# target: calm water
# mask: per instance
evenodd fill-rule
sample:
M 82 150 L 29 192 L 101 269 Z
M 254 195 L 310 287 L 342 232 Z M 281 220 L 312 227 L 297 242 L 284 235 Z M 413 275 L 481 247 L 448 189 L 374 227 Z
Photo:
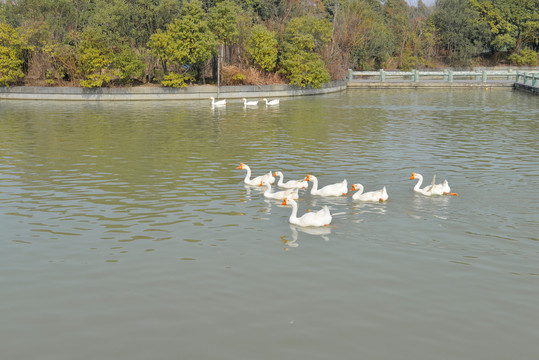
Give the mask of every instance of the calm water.
M 131 102 L 105 103 L 0 101 L 0 315 L 1 358 L 53 360 L 94 359 L 416 359 L 535 359 L 539 354 L 539 128 L 539 103 L 536 96 L 505 90 L 355 90 L 331 95 L 282 99 L 278 108 L 243 109 L 241 101 L 230 101 L 226 109 L 211 110 L 208 102 Z M 300 192 L 299 213 L 328 204 L 334 215 L 332 226 L 313 233 L 287 224 L 291 208 L 264 199 L 260 190 L 243 186 L 245 171 L 235 169 L 241 161 L 251 166 L 254 175 L 281 169 L 288 180 L 315 174 L 322 185 L 347 179 L 349 184 L 361 181 L 367 191 L 387 187 L 390 201 L 382 204 L 359 204 L 349 197 L 326 199 Z M 459 197 L 423 197 L 412 192 L 415 181 L 407 180 L 413 171 L 448 182 Z

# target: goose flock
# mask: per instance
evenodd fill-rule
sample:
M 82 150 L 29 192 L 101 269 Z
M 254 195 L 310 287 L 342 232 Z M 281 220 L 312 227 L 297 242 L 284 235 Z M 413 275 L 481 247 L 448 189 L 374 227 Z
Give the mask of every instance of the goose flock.
M 251 167 L 241 162 L 237 169 L 247 170 L 243 182 L 247 185 L 265 187 L 264 197 L 272 199 L 283 200 L 281 205 L 292 205 L 292 212 L 289 218 L 289 223 L 303 227 L 317 227 L 326 226 L 330 224 L 332 220 L 332 216 L 327 205 L 322 207 L 320 210 L 308 212 L 298 217 L 298 205 L 296 201 L 299 197 L 299 189 L 304 189 L 308 188 L 309 181 L 313 184 L 310 191 L 310 195 L 315 195 L 327 197 L 336 196 L 345 196 L 350 192 L 357 191 L 351 195 L 353 200 L 375 202 L 383 202 L 388 200 L 388 194 L 385 186 L 381 189 L 376 191 L 364 192 L 364 186 L 359 183 L 354 183 L 349 191 L 346 178 L 341 182 L 318 187 L 318 180 L 314 175 L 308 174 L 304 179 L 284 181 L 284 176 L 281 171 L 271 172 L 252 178 Z M 435 184 L 435 174 L 432 180 L 431 184 L 421 189 L 423 179 L 422 175 L 415 172 L 408 178 L 412 180 L 418 180 L 413 190 L 418 193 L 426 196 L 441 195 L 449 195 L 458 196 L 458 194 L 452 192 L 446 179 L 442 184 Z M 275 177 L 280 177 L 276 186 L 287 190 L 273 191 L 272 186 L 275 182 Z
M 212 107 L 223 107 L 227 105 L 226 99 L 216 101 L 214 97 L 210 97 Z M 249 107 L 254 107 L 258 106 L 258 100 L 250 100 L 250 101 L 245 98 L 242 98 L 244 108 Z M 262 100 L 264 101 L 266 106 L 275 106 L 280 104 L 280 100 L 278 99 L 269 100 L 265 98 Z

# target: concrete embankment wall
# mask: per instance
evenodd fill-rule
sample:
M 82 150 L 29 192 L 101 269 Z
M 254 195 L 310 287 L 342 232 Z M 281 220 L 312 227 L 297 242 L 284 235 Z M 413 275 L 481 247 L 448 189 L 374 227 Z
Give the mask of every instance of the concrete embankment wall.
M 219 87 L 206 85 L 198 86 L 191 86 L 179 89 L 160 87 L 103 88 L 92 89 L 69 87 L 0 87 L 0 99 L 33 100 L 47 100 L 98 101 L 119 101 L 142 100 L 208 100 L 210 96 L 216 99 L 264 98 L 284 97 L 322 94 L 343 91 L 348 87 L 346 81 L 334 81 L 319 89 L 305 88 L 287 85 L 239 86 L 225 86 Z
M 420 82 L 391 80 L 383 82 L 377 81 L 363 81 L 353 80 L 348 83 L 348 88 L 364 88 L 387 89 L 407 89 L 430 88 L 479 88 L 512 87 L 515 81 L 493 81 L 485 83 L 478 81 L 459 81 L 451 82 L 434 80 L 428 81 L 427 80 Z
M 514 88 L 522 91 L 529 92 L 535 95 L 539 95 L 539 87 L 521 83 L 519 83 L 518 82 L 514 84 Z

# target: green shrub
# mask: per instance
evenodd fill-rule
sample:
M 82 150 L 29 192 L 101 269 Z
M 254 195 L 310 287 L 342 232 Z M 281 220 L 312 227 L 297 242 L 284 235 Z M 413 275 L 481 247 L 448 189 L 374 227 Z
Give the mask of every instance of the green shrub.
M 252 29 L 247 44 L 247 51 L 253 61 L 263 69 L 267 71 L 272 71 L 276 65 L 278 53 L 278 44 L 274 32 L 270 31 L 263 25 L 255 25 Z
M 534 51 L 528 48 L 521 50 L 520 52 L 511 54 L 508 59 L 512 64 L 515 64 L 519 66 L 527 65 L 532 66 L 537 66 L 538 63 L 537 52 Z
M 299 50 L 301 51 L 289 51 L 283 54 L 281 73 L 289 80 L 290 84 L 304 87 L 311 86 L 314 88 L 321 88 L 324 83 L 328 83 L 330 80 L 330 76 L 325 64 L 319 55 L 315 53 Z
M 191 82 L 195 80 L 193 76 L 189 74 L 185 74 L 169 73 L 170 74 L 164 76 L 164 80 L 161 82 L 163 86 L 167 87 L 182 88 L 188 86 L 187 81 Z
M 24 77 L 23 66 L 24 62 L 24 52 L 32 49 L 27 43 L 25 37 L 20 34 L 19 31 L 4 23 L 0 23 L 0 86 L 8 86 L 14 83 L 18 80 Z

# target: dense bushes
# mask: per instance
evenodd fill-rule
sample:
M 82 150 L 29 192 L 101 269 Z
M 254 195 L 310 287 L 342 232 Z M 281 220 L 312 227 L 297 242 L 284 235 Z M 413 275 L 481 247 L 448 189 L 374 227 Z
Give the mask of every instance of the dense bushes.
M 428 7 L 420 0 L 413 7 L 405 0 L 300 0 L 296 1 L 180 0 L 20 0 L 0 3 L 0 86 L 15 84 L 71 85 L 87 87 L 120 86 L 151 82 L 173 87 L 182 87 L 194 83 L 217 82 L 218 67 L 224 70 L 220 79 L 222 84 L 232 84 L 286 81 L 294 85 L 319 87 L 331 79 L 342 78 L 345 69 L 418 68 L 451 65 L 464 66 L 479 65 L 483 59 L 490 57 L 516 65 L 536 65 L 539 42 L 539 0 L 437 0 L 435 6 Z

